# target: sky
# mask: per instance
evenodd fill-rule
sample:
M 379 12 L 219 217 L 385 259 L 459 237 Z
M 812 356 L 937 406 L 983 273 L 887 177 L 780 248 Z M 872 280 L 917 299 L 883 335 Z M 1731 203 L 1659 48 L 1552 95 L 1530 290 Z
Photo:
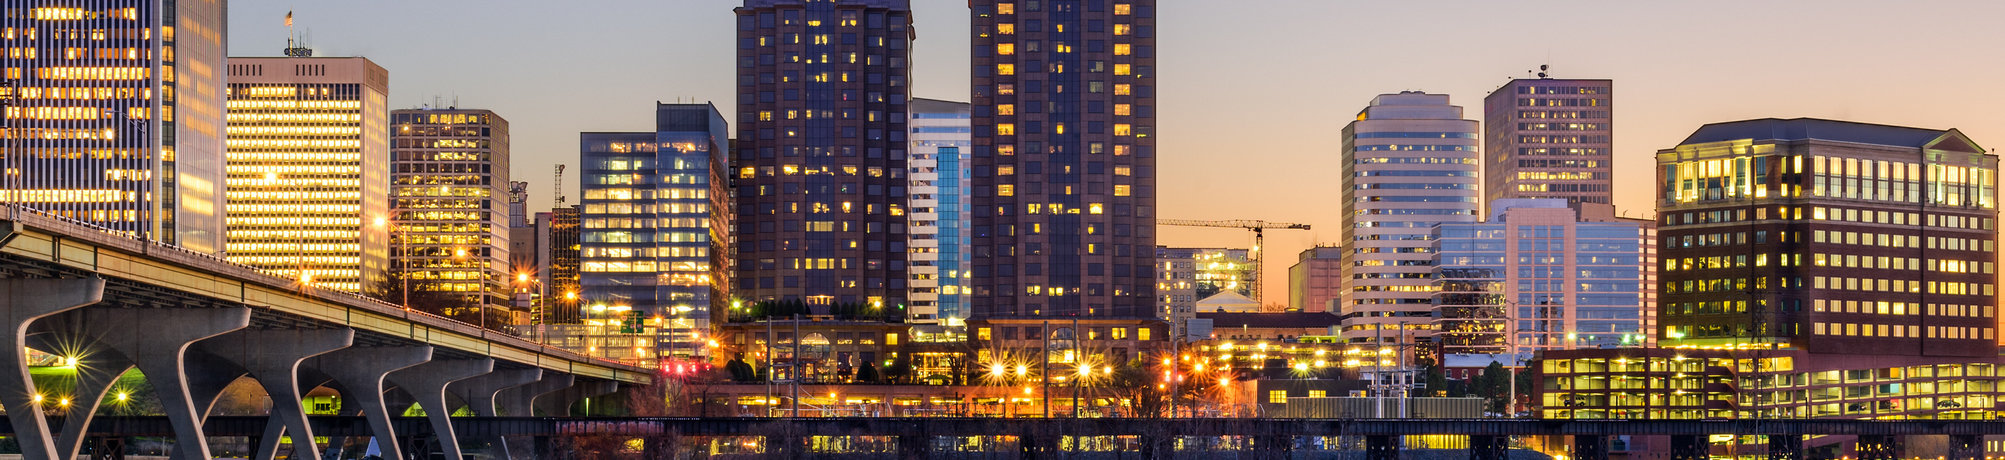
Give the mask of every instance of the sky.
M 1414 90 L 1449 94 L 1469 119 L 1480 119 L 1482 96 L 1543 63 L 1555 77 L 1614 79 L 1616 205 L 1629 216 L 1652 215 L 1653 156 L 1706 123 L 1770 117 L 1815 117 L 1962 131 L 1987 148 L 2005 145 L 2005 63 L 1997 49 L 2005 43 L 2005 1 L 1679 1 L 1675 2 L 1509 1 L 1164 0 L 1157 11 L 1158 205 L 1162 219 L 1251 219 L 1312 224 L 1314 231 L 1275 231 L 1268 234 L 1263 288 L 1267 302 L 1286 302 L 1286 271 L 1304 248 L 1341 242 L 1339 190 L 1340 129 L 1377 94 Z M 231 4 L 229 34 L 231 56 L 279 56 L 286 43 L 285 14 L 293 10 L 299 35 L 321 56 L 364 56 L 389 70 L 393 109 L 433 103 L 494 110 L 512 123 L 512 179 L 531 182 L 533 210 L 550 207 L 553 164 L 576 164 L 579 131 L 650 131 L 653 101 L 711 102 L 735 120 L 733 0 L 422 1 L 346 0 L 305 2 L 241 1 Z M 963 0 L 913 0 L 915 25 L 913 97 L 968 101 L 968 11 Z M 1250 231 L 1164 226 L 1158 244 L 1185 247 L 1249 247 Z M 563 192 L 578 203 L 575 168 Z

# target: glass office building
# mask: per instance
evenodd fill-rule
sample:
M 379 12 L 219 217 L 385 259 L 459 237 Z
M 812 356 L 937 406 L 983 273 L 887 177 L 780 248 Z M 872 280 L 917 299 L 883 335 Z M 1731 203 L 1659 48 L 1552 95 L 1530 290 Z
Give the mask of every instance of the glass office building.
M 0 135 L 0 202 L 21 204 L 124 234 L 220 255 L 224 248 L 225 7 L 223 0 L 144 2 L 96 0 L 11 0 L 0 25 L 0 94 L 9 106 Z
M 464 307 L 486 309 L 471 316 L 452 311 L 454 317 L 479 320 L 490 327 L 527 322 L 526 312 L 512 312 L 512 286 L 519 284 L 511 270 L 509 235 L 510 212 L 515 196 L 509 188 L 509 123 L 488 109 L 424 108 L 392 111 L 392 234 L 396 266 L 417 281 L 465 300 Z
M 906 315 L 908 322 L 954 324 L 966 319 L 968 199 L 966 185 L 969 173 L 966 151 L 971 144 L 970 109 L 969 104 L 927 99 L 914 99 L 911 104 L 911 145 L 908 162 L 910 180 L 908 217 L 910 295 Z
M 656 336 L 651 345 L 634 345 L 653 349 L 653 355 L 642 354 L 641 361 L 703 354 L 715 300 L 724 297 L 712 255 L 724 252 L 724 239 L 713 226 L 713 212 L 724 212 L 723 197 L 713 193 L 713 169 L 722 169 L 728 135 L 722 115 L 710 104 L 658 104 L 656 133 L 581 133 L 582 186 L 580 311 L 585 323 L 620 327 L 621 332 Z
M 1644 242 L 1649 240 L 1649 222 L 1600 216 L 1578 217 L 1564 199 L 1505 199 L 1492 203 L 1495 210 L 1487 223 L 1443 223 L 1434 229 L 1433 325 L 1441 354 L 1529 353 L 1538 350 L 1644 345 L 1645 341 L 1646 290 L 1655 288 L 1645 282 L 1650 260 Z
M 1449 95 L 1418 92 L 1377 95 L 1342 131 L 1340 212 L 1348 244 L 1340 267 L 1350 289 L 1343 289 L 1338 314 L 1344 318 L 1341 335 L 1353 343 L 1397 340 L 1403 336 L 1412 342 L 1425 342 L 1431 333 L 1433 260 L 1431 234 L 1435 224 L 1478 221 L 1479 180 L 1478 127 L 1475 121 L 1463 118 L 1463 108 L 1450 104 Z

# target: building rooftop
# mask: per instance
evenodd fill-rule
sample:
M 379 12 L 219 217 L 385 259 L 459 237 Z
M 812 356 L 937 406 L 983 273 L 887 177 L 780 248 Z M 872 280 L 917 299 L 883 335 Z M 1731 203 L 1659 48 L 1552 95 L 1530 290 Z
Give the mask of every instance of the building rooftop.
M 1811 118 L 1778 119 L 1765 118 L 1728 122 L 1706 124 L 1682 141 L 1681 145 L 1721 142 L 1746 139 L 1761 140 L 1801 140 L 1814 139 L 1869 144 L 1921 148 L 1955 130 L 1928 129 Z
M 1196 313 L 1198 319 L 1211 319 L 1215 330 L 1235 329 L 1243 327 L 1250 328 L 1326 328 L 1340 324 L 1341 318 L 1335 315 L 1319 312 L 1244 313 L 1218 312 L 1200 312 Z

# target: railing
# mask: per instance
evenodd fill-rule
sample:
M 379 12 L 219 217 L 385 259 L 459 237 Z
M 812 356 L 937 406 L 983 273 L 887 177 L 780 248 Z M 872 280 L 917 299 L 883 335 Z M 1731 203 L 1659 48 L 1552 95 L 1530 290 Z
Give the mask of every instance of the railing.
M 526 339 L 512 334 L 489 334 L 492 330 L 461 321 L 417 310 L 347 291 L 312 289 L 309 284 L 301 294 L 323 297 L 334 297 L 379 313 L 391 314 L 401 311 L 407 320 L 416 319 L 427 327 L 447 330 L 509 345 L 572 361 L 593 362 L 622 366 L 626 365 L 613 360 L 588 356 Z M 72 235 L 88 233 L 103 237 L 115 237 L 136 245 L 139 253 L 150 256 L 155 249 L 215 263 L 238 272 L 225 274 L 270 286 L 286 286 L 294 281 L 251 266 L 230 261 L 225 258 L 139 237 L 79 220 L 67 218 L 17 204 L 3 204 L 8 210 L 9 221 L 20 222 L 23 213 L 76 228 L 72 229 L 50 229 Z

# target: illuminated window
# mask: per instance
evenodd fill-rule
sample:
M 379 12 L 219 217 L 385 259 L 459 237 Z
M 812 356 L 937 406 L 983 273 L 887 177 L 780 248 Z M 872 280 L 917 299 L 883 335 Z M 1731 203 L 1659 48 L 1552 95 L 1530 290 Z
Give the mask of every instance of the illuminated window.
M 998 175 L 1015 175 L 1015 167 L 1012 165 L 998 165 L 996 170 Z
M 1131 64 L 1114 64 L 1114 75 L 1121 76 L 1130 75 L 1131 71 Z
M 1125 35 L 1129 35 L 1131 26 L 1127 24 L 1115 24 L 1113 29 L 1115 35 L 1120 36 Z
M 1114 104 L 1114 115 L 1121 116 L 1129 116 L 1132 112 L 1132 108 L 1131 104 Z
M 1122 197 L 1131 196 L 1131 185 L 1114 185 L 1114 195 Z
M 996 53 L 999 55 L 1011 55 L 1015 54 L 1015 43 L 998 43 L 996 46 Z
M 1014 184 L 999 184 L 997 187 L 997 196 L 1014 196 Z
M 1151 329 L 1145 328 L 1137 328 L 1137 340 L 1142 341 L 1147 341 L 1151 340 Z
M 998 75 L 1014 75 L 1014 64 L 1006 64 L 997 64 L 996 67 Z
M 1015 24 L 1011 23 L 1002 23 L 997 25 L 997 30 L 998 34 L 1015 34 Z
M 1131 54 L 1131 44 L 1115 44 L 1114 47 L 1114 54 L 1118 56 L 1125 56 Z
M 1003 123 L 996 125 L 996 135 L 1014 135 L 1014 123 Z
M 1131 84 L 1114 84 L 1115 89 L 1114 94 L 1117 95 L 1131 95 Z
M 1129 166 L 1114 166 L 1114 174 L 1118 176 L 1128 176 L 1132 175 L 1132 168 Z
M 1092 203 L 1088 205 L 1089 213 L 1097 215 L 1099 214 L 1103 214 L 1103 204 L 1099 203 Z
M 997 115 L 1006 116 L 1011 115 L 1015 115 L 1014 106 L 1013 104 L 999 104 L 997 107 Z
M 997 3 L 997 10 L 998 14 L 1014 14 L 1014 3 Z
M 1114 124 L 1114 135 L 1119 136 L 1127 136 L 1132 134 L 1132 128 L 1130 124 Z

